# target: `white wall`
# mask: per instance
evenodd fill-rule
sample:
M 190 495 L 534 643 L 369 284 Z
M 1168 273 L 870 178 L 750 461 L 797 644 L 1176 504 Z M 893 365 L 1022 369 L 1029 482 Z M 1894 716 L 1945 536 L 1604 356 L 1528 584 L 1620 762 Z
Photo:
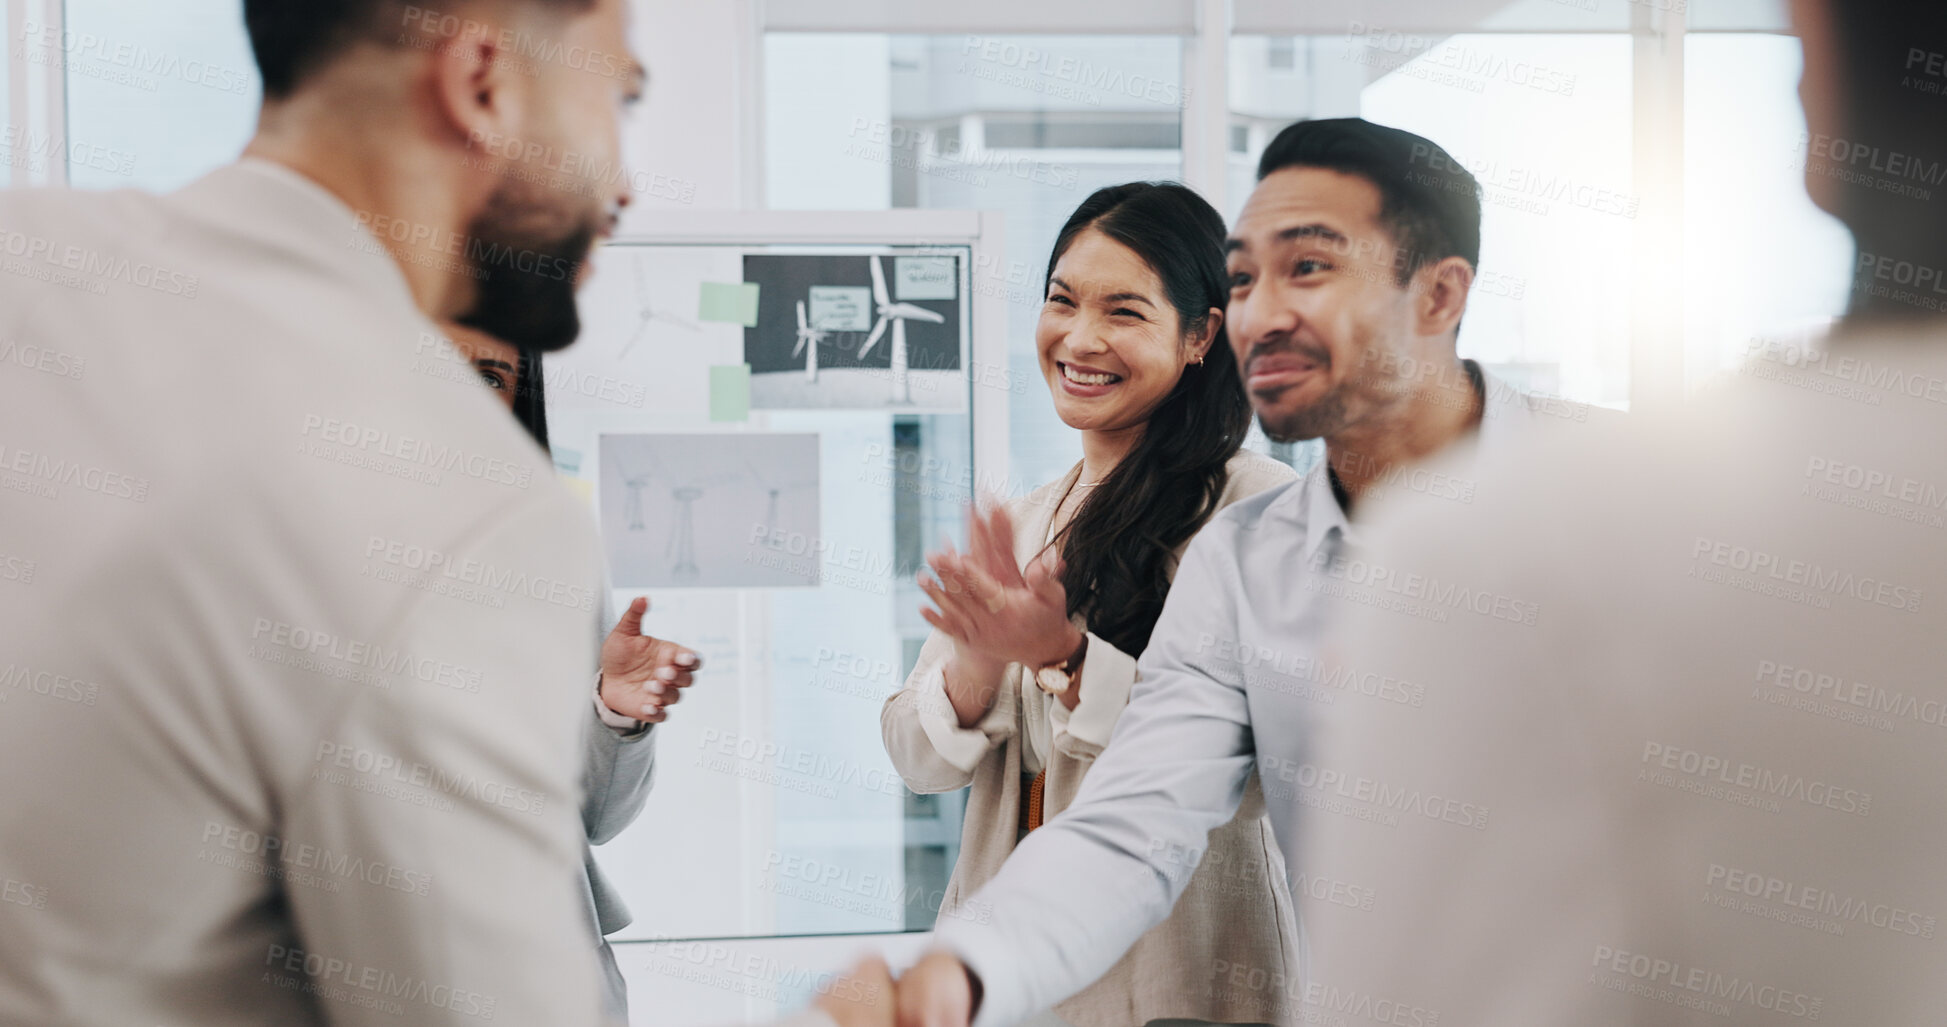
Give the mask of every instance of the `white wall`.
M 633 0 L 631 37 L 638 55 L 647 63 L 650 77 L 648 92 L 629 129 L 628 154 L 632 169 L 665 176 L 679 187 L 674 190 L 654 189 L 651 193 L 677 192 L 679 196 L 638 195 L 623 218 L 624 233 L 662 208 L 734 209 L 741 206 L 739 123 L 741 109 L 746 100 L 739 54 L 746 4 L 740 0 Z

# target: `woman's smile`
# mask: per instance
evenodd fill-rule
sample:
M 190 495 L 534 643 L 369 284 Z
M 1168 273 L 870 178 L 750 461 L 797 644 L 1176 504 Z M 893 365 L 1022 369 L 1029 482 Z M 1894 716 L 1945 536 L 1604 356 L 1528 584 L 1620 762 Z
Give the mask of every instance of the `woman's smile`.
M 1106 395 L 1124 380 L 1121 375 L 1087 366 L 1057 361 L 1063 391 L 1079 398 L 1092 398 Z

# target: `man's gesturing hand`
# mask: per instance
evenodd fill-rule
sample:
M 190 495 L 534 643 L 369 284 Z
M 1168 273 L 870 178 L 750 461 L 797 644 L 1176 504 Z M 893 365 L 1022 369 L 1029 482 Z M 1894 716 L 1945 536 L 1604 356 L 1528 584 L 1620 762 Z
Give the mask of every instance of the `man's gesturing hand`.
M 841 1027 L 895 1027 L 894 985 L 889 968 L 881 957 L 868 956 L 838 978 L 812 1003 Z
M 681 700 L 681 690 L 692 684 L 692 673 L 702 665 L 698 654 L 677 644 L 642 634 L 642 620 L 650 605 L 646 597 L 635 598 L 606 638 L 601 651 L 601 700 L 615 714 L 657 724 L 667 719 L 667 707 Z
M 898 1027 L 968 1027 L 974 1014 L 977 999 L 972 976 L 958 957 L 943 951 L 936 951 L 928 954 L 900 977 L 897 988 Z

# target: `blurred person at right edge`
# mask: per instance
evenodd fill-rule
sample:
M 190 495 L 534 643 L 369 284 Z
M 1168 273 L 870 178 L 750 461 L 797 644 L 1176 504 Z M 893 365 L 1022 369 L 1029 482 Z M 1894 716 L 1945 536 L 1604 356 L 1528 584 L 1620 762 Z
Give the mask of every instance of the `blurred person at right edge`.
M 1420 700 L 1407 684 L 1328 664 L 1316 648 L 1330 596 L 1350 590 L 1373 602 L 1472 623 L 1529 612 L 1480 605 L 1473 596 L 1423 594 L 1425 582 L 1390 581 L 1343 555 L 1366 504 L 1393 493 L 1424 491 L 1458 514 L 1475 498 L 1465 474 L 1431 474 L 1413 466 L 1434 452 L 1477 437 L 1487 451 L 1532 433 L 1578 434 L 1589 426 L 1587 409 L 1519 392 L 1459 355 L 1455 345 L 1480 258 L 1480 187 L 1464 167 L 1431 139 L 1351 117 L 1300 122 L 1281 131 L 1263 153 L 1257 185 L 1226 239 L 1228 284 L 1225 325 L 1253 410 L 1272 439 L 1324 439 L 1326 457 L 1301 480 L 1233 503 L 1211 516 L 1181 560 L 1111 737 L 1068 807 L 1022 841 L 994 879 L 964 902 L 973 917 L 942 917 L 929 952 L 899 981 L 900 1015 L 910 1023 L 1001 1027 L 1048 1008 L 1102 975 L 1148 930 L 1169 916 L 1200 864 L 1218 851 L 1211 833 L 1240 810 L 1255 770 L 1302 925 L 1319 905 L 1388 903 L 1295 860 L 1294 816 L 1310 795 L 1294 795 L 1289 781 L 1305 758 L 1309 729 L 1321 710 L 1360 704 L 1415 706 Z M 1271 1005 L 1282 1022 L 1329 1022 L 1305 984 L 1301 928 L 1294 953 L 1260 948 L 1217 953 L 1181 970 L 1207 1001 Z
M 1827 339 L 1812 348 L 1753 343 L 1747 364 L 1680 410 L 1643 412 L 1587 441 L 1481 455 L 1477 502 L 1457 515 L 1416 498 L 1376 512 L 1364 541 L 1371 565 L 1538 608 L 1535 624 L 1431 622 L 1348 606 L 1337 654 L 1348 663 L 1423 686 L 1423 709 L 1345 703 L 1321 721 L 1311 766 L 1289 786 L 1358 814 L 1378 809 L 1373 796 L 1401 797 L 1383 819 L 1311 805 L 1302 865 L 1372 890 L 1371 911 L 1321 905 L 1310 926 L 1315 980 L 1331 987 L 1329 1008 L 1383 1010 L 1413 1024 L 1837 1024 L 1890 1027 L 1947 1021 L 1947 792 L 1947 536 L 1947 191 L 1947 4 L 1870 0 L 1797 0 L 1791 13 L 1803 46 L 1808 194 L 1852 231 L 1857 249 L 1851 306 Z M 1707 267 L 1686 288 L 1711 289 Z

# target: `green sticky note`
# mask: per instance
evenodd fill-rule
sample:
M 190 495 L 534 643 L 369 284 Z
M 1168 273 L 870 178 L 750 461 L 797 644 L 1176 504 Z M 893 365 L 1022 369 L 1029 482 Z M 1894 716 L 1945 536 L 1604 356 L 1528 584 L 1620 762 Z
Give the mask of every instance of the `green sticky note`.
M 743 421 L 747 419 L 750 403 L 750 388 L 751 368 L 749 364 L 710 366 L 710 421 Z
M 745 327 L 755 327 L 757 323 L 760 286 L 756 283 L 725 283 L 703 282 L 700 288 L 700 320 L 739 324 Z

